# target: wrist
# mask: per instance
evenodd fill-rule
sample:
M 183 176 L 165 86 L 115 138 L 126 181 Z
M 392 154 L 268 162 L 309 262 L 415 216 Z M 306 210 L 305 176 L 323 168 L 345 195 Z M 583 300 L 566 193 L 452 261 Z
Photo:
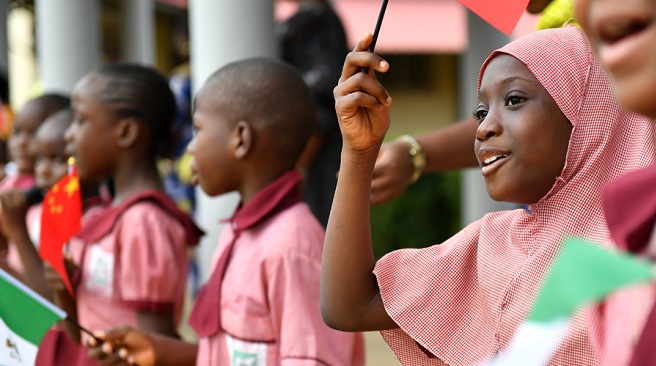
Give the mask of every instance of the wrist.
M 421 146 L 413 136 L 407 135 L 402 135 L 397 139 L 406 144 L 408 148 L 408 152 L 409 162 L 412 167 L 412 173 L 409 180 L 409 184 L 416 182 L 420 177 L 425 167 L 426 163 L 426 159 L 425 154 Z

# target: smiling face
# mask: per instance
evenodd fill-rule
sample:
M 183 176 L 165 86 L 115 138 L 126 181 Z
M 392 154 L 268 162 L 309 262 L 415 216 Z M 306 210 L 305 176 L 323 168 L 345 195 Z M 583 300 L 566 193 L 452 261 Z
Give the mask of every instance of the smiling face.
M 632 111 L 651 117 L 656 117 L 656 0 L 576 0 L 575 7 L 577 18 L 584 29 L 593 48 L 597 54 L 602 64 L 608 71 L 613 81 L 616 94 L 622 106 Z
M 475 116 L 479 123 L 476 137 L 475 150 L 486 184 L 489 196 L 494 200 L 524 204 L 535 203 L 548 193 L 564 167 L 572 126 L 546 90 L 524 64 L 512 56 L 501 54 L 489 61 L 481 80 L 478 105 L 475 111 Z

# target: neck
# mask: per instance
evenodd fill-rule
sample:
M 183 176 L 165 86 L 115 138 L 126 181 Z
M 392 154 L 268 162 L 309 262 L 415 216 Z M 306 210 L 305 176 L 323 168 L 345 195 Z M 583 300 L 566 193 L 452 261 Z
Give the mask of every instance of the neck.
M 249 174 L 247 179 L 244 179 L 244 183 L 239 190 L 241 197 L 241 201 L 243 205 L 247 204 L 257 193 L 279 178 L 292 168 L 273 169 L 265 170 L 261 169 L 255 170 L 255 174 Z
M 114 204 L 118 204 L 132 196 L 148 190 L 163 190 L 164 188 L 156 164 L 152 159 L 144 158 L 131 158 L 119 165 L 122 167 L 113 175 L 114 185 L 115 191 Z

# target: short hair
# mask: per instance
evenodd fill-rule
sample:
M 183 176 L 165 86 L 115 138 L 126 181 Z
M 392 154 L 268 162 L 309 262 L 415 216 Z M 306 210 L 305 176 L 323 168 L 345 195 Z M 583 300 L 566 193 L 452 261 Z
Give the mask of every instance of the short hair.
M 104 65 L 96 71 L 106 82 L 100 96 L 103 102 L 113 105 L 114 113 L 121 118 L 133 117 L 144 121 L 152 134 L 152 148 L 154 156 L 168 156 L 171 152 L 173 141 L 172 128 L 176 114 L 176 104 L 174 96 L 168 84 L 167 78 L 153 68 L 139 64 L 123 62 L 116 62 Z
M 210 82 L 219 84 L 219 96 L 225 99 L 221 101 L 233 123 L 243 120 L 253 125 L 257 132 L 266 134 L 270 147 L 282 163 L 295 165 L 300 157 L 316 124 L 316 114 L 310 90 L 297 70 L 287 63 L 275 59 L 261 57 L 241 60 L 226 65 L 208 78 Z
M 70 108 L 71 102 L 70 98 L 65 95 L 57 93 L 46 93 L 27 101 L 26 106 L 30 104 L 38 107 L 42 114 L 42 119 L 44 120 L 53 114 L 63 109 Z

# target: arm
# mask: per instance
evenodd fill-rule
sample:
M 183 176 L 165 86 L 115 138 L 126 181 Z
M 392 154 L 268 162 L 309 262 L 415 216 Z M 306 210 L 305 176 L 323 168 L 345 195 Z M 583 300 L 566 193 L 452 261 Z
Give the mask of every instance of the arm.
M 376 279 L 372 272 L 375 262 L 373 254 L 369 213 L 370 200 L 369 193 L 373 168 L 381 144 L 389 126 L 389 109 L 391 98 L 375 78 L 373 71 L 384 72 L 388 71 L 388 64 L 375 55 L 365 51 L 373 39 L 368 33 L 347 57 L 339 84 L 335 89 L 336 108 L 343 138 L 342 158 L 339 177 L 325 239 L 322 263 L 321 304 L 324 321 L 332 328 L 349 331 L 366 331 L 392 328 L 396 326 L 384 309 Z M 365 67 L 369 67 L 369 75 L 359 71 Z
M 76 301 L 66 287 L 60 275 L 48 263 L 44 263 L 43 270 L 45 279 L 48 283 L 49 288 L 52 294 L 54 303 L 68 314 L 71 319 L 77 321 L 77 308 Z M 80 330 L 68 321 L 61 321 L 59 324 L 64 330 L 68 337 L 77 343 L 81 342 Z M 73 274 L 77 267 L 70 256 L 65 256 L 64 261 L 70 279 L 73 278 Z
M 7 238 L 15 247 L 18 253 L 24 268 L 23 278 L 28 286 L 47 299 L 52 300 L 53 296 L 45 276 L 43 268 L 43 262 L 29 236 L 26 220 L 26 216 L 28 208 L 27 200 L 24 192 L 17 190 L 4 192 L 0 195 L 1 215 L 1 224 L 3 233 Z
M 474 152 L 474 142 L 477 125 L 472 116 L 450 125 L 436 130 L 425 135 L 415 136 L 417 142 L 421 145 L 426 157 L 426 165 L 423 172 L 434 172 L 472 167 L 477 166 L 477 161 Z M 409 146 L 405 141 L 396 140 L 391 142 L 383 144 L 375 164 L 371 189 L 371 203 L 375 205 L 386 203 L 401 195 L 411 183 L 413 168 L 409 158 Z
M 98 345 L 91 337 L 89 341 L 89 357 L 100 361 L 101 365 L 132 365 L 137 364 L 141 366 L 173 366 L 192 365 L 196 364 L 197 345 L 161 335 L 157 335 L 130 328 L 121 328 L 109 331 L 105 334 L 98 334 L 97 337 L 104 340 L 104 344 Z M 114 354 L 113 350 L 118 350 Z

